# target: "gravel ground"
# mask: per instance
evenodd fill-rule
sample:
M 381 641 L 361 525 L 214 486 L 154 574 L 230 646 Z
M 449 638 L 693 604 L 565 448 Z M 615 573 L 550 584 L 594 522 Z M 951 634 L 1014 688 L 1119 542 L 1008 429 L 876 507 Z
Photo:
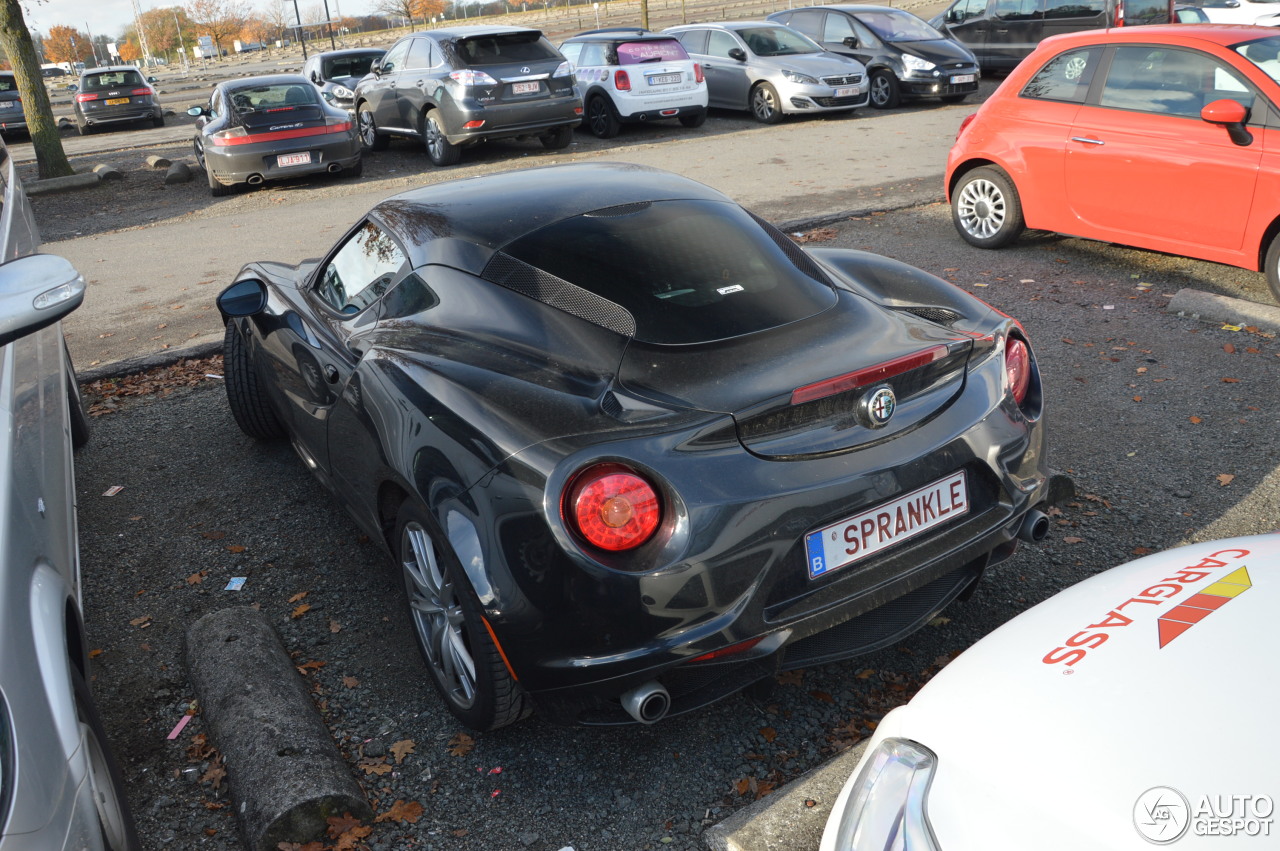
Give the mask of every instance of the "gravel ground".
M 165 739 L 194 698 L 183 668 L 184 631 L 200 614 L 231 604 L 255 604 L 268 614 L 312 687 L 317 705 L 383 819 L 364 841 L 369 849 L 694 849 L 704 828 L 853 743 L 956 653 L 1019 611 L 1105 567 L 1188 540 L 1270 530 L 1277 525 L 1280 404 L 1273 389 L 1280 348 L 1269 334 L 1225 330 L 1161 312 L 1177 288 L 1191 286 L 1266 300 L 1261 275 L 1060 237 L 1032 236 L 1003 252 L 982 252 L 963 245 L 951 230 L 945 206 L 935 205 L 840 224 L 815 236 L 826 245 L 880 250 L 941 274 L 1025 322 L 1047 384 L 1053 465 L 1075 477 L 1080 495 L 1055 514 L 1052 537 L 992 571 L 976 595 L 899 645 L 867 657 L 783 676 L 768 693 L 735 696 L 707 709 L 639 730 L 562 729 L 534 719 L 494 733 L 468 736 L 439 705 L 413 644 L 397 575 L 379 547 L 364 538 L 285 445 L 260 445 L 239 434 L 226 408 L 217 360 L 134 384 L 138 397 L 99 395 L 94 440 L 77 457 L 85 589 L 96 689 L 147 848 L 238 848 L 225 789 L 198 715 L 175 741 Z M 417 821 L 395 820 L 413 808 L 392 809 L 397 800 L 422 804 Z M 232 576 L 248 577 L 243 591 L 222 590 Z

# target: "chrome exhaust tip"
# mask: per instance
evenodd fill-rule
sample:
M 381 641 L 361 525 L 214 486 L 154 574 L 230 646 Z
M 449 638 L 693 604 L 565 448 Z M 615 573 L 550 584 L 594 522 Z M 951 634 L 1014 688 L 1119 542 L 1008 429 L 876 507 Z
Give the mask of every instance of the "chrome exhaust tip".
M 262 174 L 253 174 L 248 177 L 246 181 L 249 186 L 256 186 L 261 185 L 264 181 Z
M 650 681 L 623 694 L 621 698 L 622 707 L 634 720 L 647 725 L 655 723 L 665 717 L 670 707 L 671 699 L 666 689 L 656 681 Z
M 337 163 L 332 163 L 328 165 L 327 170 L 330 173 L 336 173 L 341 172 L 342 168 L 341 164 Z
M 1049 532 L 1049 517 L 1038 509 L 1031 509 L 1024 517 L 1020 526 L 1017 537 L 1022 540 L 1031 543 L 1037 543 L 1043 541 Z

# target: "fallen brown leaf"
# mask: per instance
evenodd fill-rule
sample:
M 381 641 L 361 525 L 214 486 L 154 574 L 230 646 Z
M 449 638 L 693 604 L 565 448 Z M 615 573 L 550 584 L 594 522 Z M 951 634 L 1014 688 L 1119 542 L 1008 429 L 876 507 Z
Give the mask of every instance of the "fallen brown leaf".
M 450 754 L 454 756 L 464 756 L 470 753 L 475 745 L 475 740 L 466 733 L 460 732 L 454 735 L 449 741 L 447 747 Z
M 1227 474 L 1219 474 L 1216 478 L 1220 485 L 1225 487 L 1231 483 L 1235 477 L 1234 474 Z
M 309 591 L 303 591 L 298 593 L 297 593 L 290 597 L 287 602 L 292 603 L 298 602 L 303 599 L 308 595 Z
M 778 735 L 776 729 L 769 727 L 763 727 L 758 731 L 767 742 L 771 743 L 775 741 Z
M 416 801 L 407 802 L 402 800 L 397 800 L 388 810 L 375 818 L 375 822 L 393 821 L 399 823 L 416 823 L 424 812 L 424 807 Z
M 348 811 L 341 816 L 331 816 L 326 819 L 327 825 L 327 831 L 329 838 L 335 839 L 353 828 L 361 825 L 361 820 L 354 818 Z
M 350 676 L 344 676 L 342 679 L 342 684 L 348 688 L 354 688 L 359 685 L 359 681 L 356 677 Z
M 236 554 L 243 553 L 246 549 L 246 547 L 242 545 L 229 545 L 225 548 L 230 552 Z
M 392 744 L 389 749 L 395 758 L 395 762 L 397 765 L 402 763 L 405 757 L 410 754 L 414 753 L 415 747 L 415 742 L 407 739 L 398 741 Z
M 309 604 L 304 603 L 294 608 L 291 613 L 290 617 L 293 619 L 297 619 L 303 616 L 308 611 L 312 608 Z
M 1084 542 L 1084 539 L 1080 537 L 1070 536 L 1062 538 L 1064 543 L 1075 544 Z

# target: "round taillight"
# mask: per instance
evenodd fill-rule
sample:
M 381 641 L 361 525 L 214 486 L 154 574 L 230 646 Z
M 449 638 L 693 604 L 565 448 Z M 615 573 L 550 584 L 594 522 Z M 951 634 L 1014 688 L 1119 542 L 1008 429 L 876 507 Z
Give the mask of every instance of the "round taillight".
M 1025 398 L 1030 384 L 1031 359 L 1029 349 L 1024 341 L 1015 337 L 1010 337 L 1007 342 L 1005 350 L 1005 367 L 1009 389 L 1016 403 L 1021 405 Z
M 650 538 L 656 530 L 661 519 L 661 506 L 656 492 L 652 485 L 633 471 L 617 465 L 603 465 L 586 470 L 577 476 L 571 485 L 565 505 L 565 516 L 583 538 L 593 546 L 609 551 L 621 551 L 638 547 Z

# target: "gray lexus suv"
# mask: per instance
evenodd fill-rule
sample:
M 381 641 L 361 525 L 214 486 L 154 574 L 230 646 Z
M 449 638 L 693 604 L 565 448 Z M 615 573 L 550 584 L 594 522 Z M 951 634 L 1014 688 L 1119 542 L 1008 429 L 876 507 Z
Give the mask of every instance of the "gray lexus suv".
M 457 163 L 464 147 L 494 139 L 538 137 L 549 150 L 567 147 L 572 139 L 572 131 L 581 121 L 583 109 L 572 66 L 538 30 L 512 27 L 474 26 L 438 29 L 402 37 L 357 85 L 355 92 L 355 105 L 362 142 L 367 150 L 384 150 L 392 135 L 423 139 L 429 158 L 439 167 Z

